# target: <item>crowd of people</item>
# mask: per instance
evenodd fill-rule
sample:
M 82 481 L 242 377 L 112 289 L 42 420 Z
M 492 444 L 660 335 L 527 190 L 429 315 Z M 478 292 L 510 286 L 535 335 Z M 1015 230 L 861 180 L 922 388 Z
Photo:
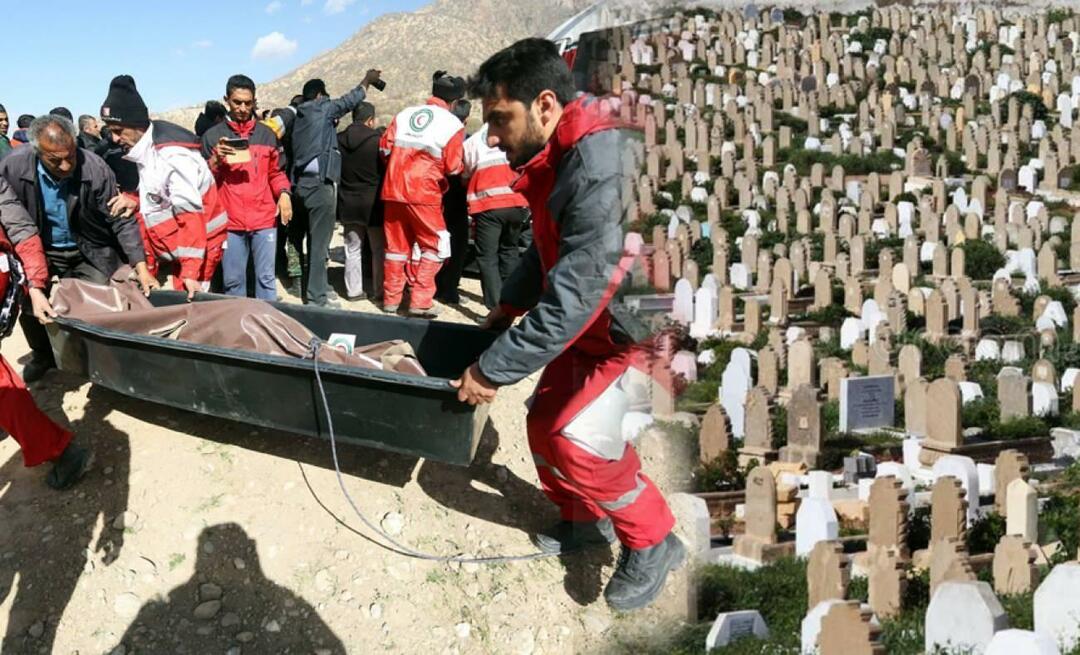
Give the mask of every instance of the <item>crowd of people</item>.
M 461 403 L 491 403 L 500 389 L 543 370 L 527 416 L 528 438 L 544 493 L 560 510 L 561 520 L 533 541 L 550 554 L 619 541 L 624 549 L 604 596 L 615 609 L 635 609 L 651 603 L 685 555 L 670 509 L 618 428 L 622 415 L 608 411 L 611 399 L 625 397 L 632 369 L 648 370 L 647 350 L 608 308 L 630 265 L 623 249 L 622 159 L 630 140 L 611 103 L 576 93 L 569 69 L 553 42 L 527 38 L 492 56 L 470 81 L 435 71 L 429 100 L 398 112 L 383 130 L 367 90 L 384 86 L 379 70 L 369 70 L 355 88 L 334 99 L 320 79 L 310 79 L 287 107 L 260 110 L 253 81 L 242 74 L 227 79 L 223 103 L 208 103 L 192 130 L 152 118 L 132 76 L 114 77 L 97 116 L 74 117 L 62 106 L 40 117 L 21 116 L 9 142 L 7 111 L 0 109 L 0 334 L 9 333 L 18 314 L 18 289 L 27 286 L 26 309 L 18 318 L 33 353 L 20 379 L 0 357 L 0 424 L 20 443 L 27 466 L 54 461 L 48 484 L 65 489 L 87 472 L 92 453 L 37 409 L 25 386 L 56 366 L 44 324 L 56 316 L 48 297 L 53 280 L 71 278 L 106 283 L 126 266 L 146 294 L 166 283 L 189 296 L 218 287 L 228 294 L 277 299 L 277 276 L 306 303 L 331 308 L 341 306 L 327 278 L 331 239 L 339 222 L 345 227 L 344 293 L 351 300 L 369 297 L 387 311 L 428 318 L 438 315 L 436 301 L 456 303 L 472 223 L 485 303 L 491 310 L 482 327 L 501 332 L 488 349 L 452 384 Z M 483 101 L 484 127 L 467 136 L 468 92 Z M 531 222 L 533 240 L 519 260 L 519 243 Z

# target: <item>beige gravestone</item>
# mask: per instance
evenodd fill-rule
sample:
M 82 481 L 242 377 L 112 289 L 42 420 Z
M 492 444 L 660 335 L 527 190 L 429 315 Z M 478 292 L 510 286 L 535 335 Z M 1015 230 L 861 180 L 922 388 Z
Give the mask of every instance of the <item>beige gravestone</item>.
M 1010 366 L 1002 367 L 997 377 L 997 396 L 1001 420 L 1006 421 L 1010 419 L 1030 416 L 1032 408 L 1031 385 L 1031 379 L 1018 368 Z
M 872 612 L 868 609 L 862 609 L 858 601 L 847 601 L 833 605 L 822 619 L 818 642 L 820 655 L 885 655 L 885 648 L 879 641 L 881 628 L 871 621 Z
M 1016 479 L 1027 479 L 1030 473 L 1030 464 L 1027 455 L 1017 450 L 1007 449 L 999 452 L 994 465 L 995 503 L 995 509 L 1000 516 L 1007 516 L 1007 510 L 1006 495 L 1009 484 Z
M 1037 541 L 1038 533 L 1038 510 L 1037 493 L 1034 487 L 1021 477 L 1012 480 L 1006 488 L 1006 534 L 1023 536 L 1028 541 Z
M 906 381 L 906 386 L 904 398 L 905 404 L 905 431 L 910 434 L 921 436 L 927 435 L 927 416 L 926 416 L 928 384 L 924 378 L 918 378 Z
M 730 421 L 721 404 L 715 402 L 707 411 L 702 421 L 699 437 L 700 460 L 704 464 L 710 463 L 730 448 Z
M 803 383 L 796 389 L 787 407 L 787 443 L 780 451 L 780 461 L 802 463 L 811 469 L 817 466 L 822 444 L 821 421 L 821 404 L 818 400 L 817 389 Z
M 1031 542 L 1018 535 L 1004 535 L 995 548 L 993 560 L 993 571 L 994 589 L 996 593 L 1004 595 L 1021 594 L 1031 592 L 1039 585 L 1039 571 L 1035 563 L 1035 555 Z
M 773 447 L 773 429 L 770 398 L 764 388 L 760 386 L 756 386 L 748 392 L 745 405 L 744 442 L 739 452 L 739 460 L 741 465 L 747 465 L 750 461 L 755 459 L 762 464 L 775 459 L 776 453 Z
M 875 479 L 871 485 L 868 504 L 869 508 L 869 532 L 867 544 L 868 550 L 881 549 L 893 549 L 903 556 L 907 557 L 907 525 L 909 506 L 907 502 L 907 492 L 902 482 L 893 476 L 884 476 Z
M 903 597 L 907 586 L 907 581 L 905 560 L 897 549 L 883 548 L 872 551 L 869 556 L 868 588 L 869 592 L 868 603 L 880 620 L 898 615 L 902 610 Z
M 971 567 L 970 560 L 966 547 L 961 539 L 949 538 L 930 543 L 930 594 L 932 598 L 940 583 L 954 581 L 975 581 L 976 577 Z
M 945 449 L 958 447 L 962 445 L 961 413 L 962 401 L 958 385 L 954 380 L 947 378 L 940 378 L 930 383 L 927 392 L 927 438 L 934 446 Z
M 937 479 L 932 487 L 931 498 L 931 544 L 950 538 L 962 539 L 966 532 L 967 510 L 967 501 L 965 497 L 965 492 L 959 480 L 952 476 L 942 476 Z
M 751 471 L 746 480 L 746 497 L 744 513 L 745 519 L 745 532 L 734 539 L 733 548 L 735 554 L 759 562 L 765 562 L 768 551 L 768 547 L 777 543 L 776 525 L 777 517 L 777 495 L 775 479 L 769 468 L 764 466 L 758 466 Z
M 808 607 L 812 608 L 822 601 L 836 599 L 841 601 L 845 598 L 850 578 L 849 561 L 839 541 L 819 541 L 811 551 L 807 565 Z

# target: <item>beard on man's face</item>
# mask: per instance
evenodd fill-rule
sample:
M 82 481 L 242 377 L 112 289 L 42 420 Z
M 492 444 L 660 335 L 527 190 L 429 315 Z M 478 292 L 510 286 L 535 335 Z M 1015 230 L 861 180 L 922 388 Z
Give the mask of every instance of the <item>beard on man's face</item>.
M 527 126 L 525 135 L 520 144 L 512 150 L 509 157 L 512 168 L 519 168 L 525 165 L 539 153 L 545 147 L 546 143 L 539 122 L 530 114 L 527 119 Z

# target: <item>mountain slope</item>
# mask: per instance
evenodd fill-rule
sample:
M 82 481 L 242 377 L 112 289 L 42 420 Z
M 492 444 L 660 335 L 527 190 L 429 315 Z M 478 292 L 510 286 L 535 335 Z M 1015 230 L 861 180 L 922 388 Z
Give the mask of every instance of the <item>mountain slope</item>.
M 423 101 L 429 95 L 432 73 L 439 68 L 461 76 L 469 76 L 483 60 L 501 48 L 527 36 L 543 36 L 568 18 L 591 4 L 589 0 L 437 0 L 416 12 L 388 14 L 375 19 L 343 43 L 271 82 L 259 84 L 258 97 L 261 109 L 284 106 L 301 88 L 305 81 L 314 77 L 323 78 L 332 96 L 343 94 L 358 83 L 368 68 L 380 68 L 387 85 L 384 93 L 372 90 L 370 96 L 384 125 L 394 113 L 410 104 Z M 190 127 L 201 109 L 200 105 L 162 113 L 162 118 Z

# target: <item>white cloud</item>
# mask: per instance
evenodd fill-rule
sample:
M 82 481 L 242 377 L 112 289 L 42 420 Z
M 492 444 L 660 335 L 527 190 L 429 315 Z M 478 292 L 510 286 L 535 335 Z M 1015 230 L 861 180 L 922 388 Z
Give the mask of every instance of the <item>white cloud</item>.
M 204 49 L 212 47 L 213 44 L 211 40 L 203 39 L 204 40 L 199 40 L 192 43 L 191 47 L 195 48 Z
M 279 0 L 274 0 L 265 7 L 266 14 L 273 14 L 282 9 L 284 4 Z
M 327 14 L 335 14 L 343 12 L 351 5 L 355 3 L 355 0 L 326 0 L 324 7 L 324 12 Z
M 252 50 L 251 57 L 255 59 L 281 58 L 290 56 L 298 49 L 298 41 L 288 39 L 285 35 L 276 31 L 258 38 Z

